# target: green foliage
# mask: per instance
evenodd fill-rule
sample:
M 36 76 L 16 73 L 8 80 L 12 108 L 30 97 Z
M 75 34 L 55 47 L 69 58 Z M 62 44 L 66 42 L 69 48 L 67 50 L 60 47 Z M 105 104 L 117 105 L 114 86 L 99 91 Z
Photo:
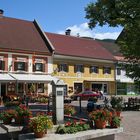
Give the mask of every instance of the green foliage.
M 56 131 L 56 133 L 61 134 L 66 134 L 67 132 L 66 127 L 65 127 L 61 125 L 59 125 Z
M 121 111 L 122 110 L 123 98 L 122 97 L 118 97 L 112 96 L 110 102 L 110 104 L 113 106 L 111 107 L 117 110 L 115 111 Z
M 98 23 L 101 27 L 102 26 L 106 24 L 109 24 L 111 26 L 117 26 L 119 25 L 124 26 L 129 23 L 132 24 L 137 21 L 140 20 L 140 1 L 138 0 L 118 0 L 96 0 L 98 1 L 94 3 L 92 2 L 86 6 L 88 7 L 85 8 L 86 14 L 86 18 L 89 19 L 89 24 L 90 28 L 94 28 Z
M 94 120 L 99 120 L 106 121 L 110 118 L 111 114 L 107 109 L 102 109 L 94 111 L 93 111 L 89 113 L 89 117 L 90 119 L 96 121 Z
M 33 97 L 31 98 L 31 102 L 36 103 L 34 102 L 41 103 L 48 103 L 48 97 L 46 96 L 36 96 L 38 97 Z
M 123 54 L 128 63 L 124 63 L 124 68 L 125 68 L 127 72 L 126 74 L 130 77 L 137 81 L 140 81 L 140 72 L 139 74 L 140 68 L 140 45 L 139 47 L 140 41 L 140 15 L 140 0 L 97 0 L 97 2 L 93 3 L 92 1 L 90 4 L 89 3 L 85 9 L 86 13 L 86 17 L 89 21 L 89 26 L 91 29 L 98 25 L 102 26 L 106 24 L 113 27 L 117 26 L 121 25 L 120 26 L 124 27 L 123 31 L 119 37 L 117 41 L 118 43 L 121 47 L 121 51 Z
M 80 122 L 75 123 L 77 122 L 70 122 L 72 123 L 68 122 L 67 122 L 65 126 L 60 125 L 60 127 L 59 125 L 56 131 L 56 133 L 61 134 L 67 134 L 65 133 L 70 134 L 71 134 L 81 131 L 85 131 L 90 129 L 90 128 L 89 124 Z
M 30 92 L 33 93 L 35 92 L 35 86 L 36 85 L 32 84 L 29 89 Z
M 65 105 L 64 108 L 64 114 L 67 115 L 74 115 L 76 112 L 75 108 L 73 106 L 69 105 Z
M 112 117 L 110 119 L 109 124 L 111 128 L 115 128 L 120 127 L 121 121 L 121 117 L 119 116 L 118 115 L 116 112 L 112 112 Z
M 11 109 L 7 110 L 6 110 L 0 113 L 0 120 L 6 121 L 8 119 L 12 119 L 14 116 L 15 111 Z
M 53 126 L 53 124 L 50 118 L 47 117 L 49 116 L 43 115 L 38 115 L 37 117 L 33 117 L 30 121 L 29 125 L 29 129 L 30 127 L 32 131 L 35 132 L 42 132 L 46 130 L 47 129 L 51 129 Z
M 19 106 L 20 104 L 20 102 L 18 101 L 8 101 L 10 102 L 6 102 L 4 103 L 5 107 L 6 107 Z
M 112 119 L 111 123 L 113 124 L 110 124 L 114 127 L 120 127 L 121 119 L 119 116 L 113 116 Z

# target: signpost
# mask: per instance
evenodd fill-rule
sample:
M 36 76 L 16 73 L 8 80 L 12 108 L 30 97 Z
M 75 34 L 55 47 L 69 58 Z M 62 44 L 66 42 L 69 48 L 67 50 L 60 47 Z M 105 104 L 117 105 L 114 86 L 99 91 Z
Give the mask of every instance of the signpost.
M 56 124 L 63 124 L 64 122 L 64 88 L 65 84 L 61 81 L 57 81 L 59 82 L 52 82 L 52 102 L 53 116 L 52 115 L 53 119 L 53 123 Z

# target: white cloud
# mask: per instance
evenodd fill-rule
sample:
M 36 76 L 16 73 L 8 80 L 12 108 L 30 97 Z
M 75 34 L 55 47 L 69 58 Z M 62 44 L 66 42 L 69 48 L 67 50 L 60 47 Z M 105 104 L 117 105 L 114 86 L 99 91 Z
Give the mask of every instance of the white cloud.
M 98 29 L 94 28 L 96 29 L 90 30 L 87 23 L 81 23 L 83 24 L 70 26 L 66 29 L 71 29 L 71 35 L 73 36 L 77 36 L 79 34 L 82 38 L 83 36 L 85 37 L 89 37 L 101 39 L 116 39 L 120 33 L 121 32 L 103 32 L 105 33 L 98 32 Z M 62 31 L 58 31 L 59 34 L 65 34 L 65 32 L 63 29 Z
M 95 36 L 93 37 L 100 39 L 117 39 L 118 35 L 119 37 L 120 32 L 107 32 L 105 33 L 95 33 Z

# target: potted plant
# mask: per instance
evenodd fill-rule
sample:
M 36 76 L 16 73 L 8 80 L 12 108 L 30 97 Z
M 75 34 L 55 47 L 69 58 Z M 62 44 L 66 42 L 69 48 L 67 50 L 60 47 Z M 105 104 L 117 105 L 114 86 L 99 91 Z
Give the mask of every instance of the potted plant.
M 35 117 L 34 117 L 30 120 L 29 127 L 34 133 L 36 138 L 40 138 L 43 137 L 46 131 L 46 129 L 51 129 L 53 127 L 53 123 L 52 123 L 51 119 L 47 118 L 49 117 L 45 115 L 39 115 Z
M 111 128 L 116 128 L 120 127 L 121 121 L 121 117 L 116 114 L 118 113 L 115 112 L 112 114 L 112 118 L 111 116 L 109 123 Z
M 35 93 L 36 88 L 34 84 L 31 84 L 30 88 L 29 89 L 30 94 L 32 95 L 32 93 Z
M 65 105 L 64 108 L 64 114 L 66 115 L 70 115 L 70 116 L 75 114 L 76 112 L 75 108 L 74 107 L 69 105 Z
M 0 120 L 2 120 L 4 124 L 10 124 L 12 120 L 12 119 L 14 116 L 14 110 L 10 109 L 8 110 L 6 110 L 1 113 L 0 114 Z
M 27 124 L 28 123 L 30 118 L 32 117 L 32 112 L 28 109 L 30 108 L 28 108 L 24 105 L 20 105 L 16 107 L 15 112 L 15 117 L 14 115 L 15 119 L 15 123 L 18 124 Z
M 108 120 L 109 120 L 110 116 L 111 116 L 111 112 L 107 111 L 109 110 L 104 109 L 100 109 L 100 110 L 93 111 L 89 113 L 89 118 L 94 121 L 95 127 L 101 129 L 105 128 Z
M 120 116 L 121 110 L 122 112 L 123 99 L 124 98 L 120 97 L 112 96 L 110 101 L 110 105 L 111 104 L 113 109 L 115 109 L 118 116 Z

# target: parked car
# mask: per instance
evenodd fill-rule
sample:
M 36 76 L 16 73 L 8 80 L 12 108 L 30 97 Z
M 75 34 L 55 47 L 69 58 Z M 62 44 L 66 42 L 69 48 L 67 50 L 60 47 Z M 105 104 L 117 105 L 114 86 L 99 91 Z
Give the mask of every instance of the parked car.
M 91 91 L 85 91 L 77 94 L 75 94 L 70 97 L 74 100 L 77 100 L 81 97 L 82 100 L 88 100 L 90 96 L 91 97 L 95 97 L 99 98 L 100 97 L 100 93 L 98 93 Z

